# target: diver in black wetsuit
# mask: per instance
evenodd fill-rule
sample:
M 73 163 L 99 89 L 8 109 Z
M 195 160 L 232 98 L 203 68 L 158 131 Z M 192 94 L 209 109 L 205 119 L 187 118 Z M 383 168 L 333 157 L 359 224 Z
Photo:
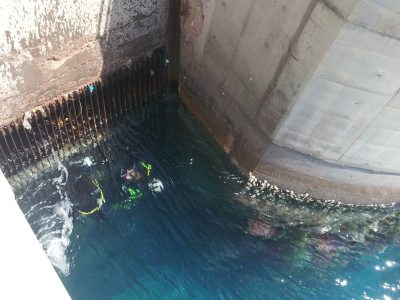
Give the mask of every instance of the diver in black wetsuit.
M 89 215 L 99 211 L 101 207 L 105 202 L 103 191 L 99 184 L 97 180 L 94 180 L 84 173 L 82 173 L 74 179 L 67 187 L 67 191 L 71 201 L 73 205 L 77 210 L 79 212 L 84 215 Z

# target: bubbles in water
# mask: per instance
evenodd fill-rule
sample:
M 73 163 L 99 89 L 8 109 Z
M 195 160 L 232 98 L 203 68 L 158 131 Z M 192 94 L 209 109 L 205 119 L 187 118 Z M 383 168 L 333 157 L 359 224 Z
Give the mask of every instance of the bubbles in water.
M 70 243 L 70 236 L 72 232 L 73 228 L 73 223 L 71 202 L 67 199 L 55 204 L 54 211 L 54 215 L 47 216 L 46 222 L 54 218 L 56 222 L 52 228 L 49 228 L 49 233 L 43 236 L 40 241 L 44 248 L 53 266 L 60 270 L 64 275 L 68 275 L 70 267 L 66 251 Z
M 94 163 L 91 159 L 90 157 L 85 157 L 83 160 L 82 164 L 85 166 L 91 167 L 90 166 L 94 165 Z
M 345 287 L 343 286 L 347 286 L 348 282 L 347 280 L 343 279 L 337 278 L 335 281 L 337 285 Z
M 69 275 L 70 267 L 69 260 L 66 253 L 68 247 L 70 243 L 70 238 L 73 228 L 72 204 L 63 188 L 67 184 L 68 178 L 68 170 L 56 156 L 58 164 L 59 176 L 54 178 L 49 181 L 43 182 L 39 185 L 31 196 L 32 200 L 38 199 L 38 202 L 29 209 L 25 214 L 37 236 L 53 266 L 65 275 Z
M 61 173 L 60 176 L 53 179 L 52 183 L 55 184 L 56 184 L 57 188 L 60 185 L 64 185 L 67 183 L 68 179 L 68 171 L 66 167 L 62 164 L 59 158 L 55 155 L 54 155 L 58 166 L 58 170 L 62 172 Z

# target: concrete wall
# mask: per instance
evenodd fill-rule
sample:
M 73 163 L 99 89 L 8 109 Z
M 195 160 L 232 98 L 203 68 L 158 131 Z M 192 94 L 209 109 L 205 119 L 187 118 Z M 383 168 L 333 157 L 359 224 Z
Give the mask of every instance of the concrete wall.
M 12 190 L 2 172 L 0 170 L 0 192 L 1 196 L 0 207 L 0 235 L 2 239 L 2 246 L 0 258 L 0 275 L 4 281 L 0 290 L 0 299 L 36 299 L 51 300 L 56 299 L 63 300 L 71 299 L 37 239 L 16 201 Z
M 0 106 L 0 124 L 8 121 L 6 120 L 43 102 L 64 94 L 100 77 L 106 73 L 126 63 L 128 59 L 141 54 L 163 43 L 165 39 L 168 4 L 168 0 L 79 0 L 52 1 L 18 0 L 1 0 L 0 5 Z
M 260 176 L 298 192 L 309 192 L 319 197 L 361 203 L 398 201 L 400 162 L 400 123 L 396 122 L 398 109 L 399 72 L 397 24 L 399 5 L 396 1 L 360 0 L 341 1 L 337 0 L 309 0 L 295 1 L 253 0 L 249 1 L 231 0 L 186 0 L 182 8 L 181 67 L 180 93 L 185 103 L 210 131 L 225 150 L 245 172 L 254 171 Z
M 388 172 L 400 172 L 400 166 L 400 51 L 400 37 L 398 20 L 400 16 L 400 5 L 398 1 L 365 0 L 358 2 L 307 84 L 303 92 L 274 137 L 277 142 L 305 153 L 337 163 Z

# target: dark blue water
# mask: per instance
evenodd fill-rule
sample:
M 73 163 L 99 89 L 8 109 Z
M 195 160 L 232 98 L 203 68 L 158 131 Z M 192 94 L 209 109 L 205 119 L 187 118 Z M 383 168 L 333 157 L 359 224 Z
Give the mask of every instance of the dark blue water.
M 398 299 L 400 295 L 400 224 L 398 208 L 360 208 L 330 203 L 323 203 L 309 199 L 300 201 L 257 182 L 248 182 L 229 161 L 226 156 L 189 113 L 172 99 L 162 110 L 143 115 L 126 117 L 120 124 L 109 129 L 109 138 L 81 150 L 79 154 L 60 159 L 58 169 L 49 171 L 40 178 L 27 183 L 23 189 L 15 188 L 22 209 L 73 299 Z M 72 181 L 83 174 L 99 181 L 106 200 L 100 212 L 87 216 L 78 213 L 74 207 L 76 200 L 68 192 Z M 142 161 L 152 163 L 151 174 L 133 182 L 126 181 L 121 175 Z M 128 188 L 139 188 L 142 196 L 129 201 Z

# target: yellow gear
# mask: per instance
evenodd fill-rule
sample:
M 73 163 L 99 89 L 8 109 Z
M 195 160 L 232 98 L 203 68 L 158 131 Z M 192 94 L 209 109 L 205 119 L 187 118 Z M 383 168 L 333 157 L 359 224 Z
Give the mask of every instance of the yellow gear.
M 89 215 L 95 213 L 93 212 L 99 211 L 101 206 L 105 203 L 105 199 L 103 191 L 101 187 L 100 186 L 99 182 L 95 179 L 91 181 L 100 191 L 100 199 L 101 205 L 100 205 L 97 207 L 88 212 L 86 212 L 78 210 L 81 214 L 85 215 Z

